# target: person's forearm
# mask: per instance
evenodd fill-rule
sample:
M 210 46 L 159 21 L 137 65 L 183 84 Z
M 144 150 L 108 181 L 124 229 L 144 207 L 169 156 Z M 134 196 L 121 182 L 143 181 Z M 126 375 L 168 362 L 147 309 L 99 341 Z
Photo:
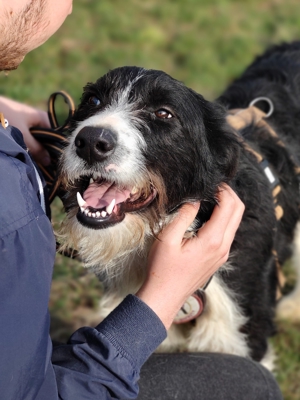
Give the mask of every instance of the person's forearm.
M 84 327 L 80 329 L 73 334 L 67 345 L 63 345 L 54 347 L 52 360 L 57 382 L 59 395 L 63 398 L 71 398 L 75 400 L 85 398 L 90 398 L 93 393 L 95 398 L 108 399 L 112 397 L 117 398 L 135 399 L 138 393 L 138 383 L 140 369 L 144 363 L 166 337 L 166 330 L 157 315 L 143 302 L 135 296 L 130 295 L 95 328 Z M 73 398 L 69 396 L 73 393 Z

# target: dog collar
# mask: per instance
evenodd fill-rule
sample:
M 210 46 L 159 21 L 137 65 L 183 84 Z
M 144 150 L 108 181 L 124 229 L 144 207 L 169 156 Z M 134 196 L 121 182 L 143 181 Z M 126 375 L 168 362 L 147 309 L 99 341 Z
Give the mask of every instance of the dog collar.
M 188 298 L 177 314 L 173 322 L 176 324 L 181 324 L 186 323 L 200 316 L 204 310 L 206 302 L 206 296 L 204 290 L 200 289 L 195 292 L 195 293 L 188 297 Z

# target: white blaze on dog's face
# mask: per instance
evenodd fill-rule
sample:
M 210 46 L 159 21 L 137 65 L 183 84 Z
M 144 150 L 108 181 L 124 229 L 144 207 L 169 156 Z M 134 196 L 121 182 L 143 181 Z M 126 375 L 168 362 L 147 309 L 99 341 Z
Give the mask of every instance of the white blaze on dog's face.
M 110 72 L 95 83 L 86 86 L 81 102 L 74 116 L 73 131 L 62 159 L 62 175 L 68 192 L 64 201 L 69 220 L 65 233 L 73 235 L 74 241 L 78 242 L 78 237 L 92 237 L 95 241 L 95 230 L 99 230 L 102 240 L 107 231 L 120 236 L 122 243 L 125 230 L 128 238 L 124 252 L 128 251 L 128 246 L 134 247 L 137 240 L 132 240 L 132 235 L 142 240 L 146 231 L 159 230 L 169 214 L 187 200 L 206 200 L 200 208 L 203 215 L 208 214 L 215 203 L 215 196 L 219 184 L 227 179 L 234 169 L 236 158 L 236 147 L 225 121 L 224 111 L 218 105 L 205 101 L 201 96 L 161 71 L 147 70 L 135 67 L 123 67 Z M 135 228 L 130 228 L 129 223 L 135 223 Z
M 142 151 L 146 145 L 144 139 L 136 127 L 138 121 L 133 109 L 132 105 L 128 103 L 128 88 L 125 88 L 105 109 L 101 109 L 101 100 L 95 96 L 91 96 L 88 101 L 93 106 L 95 106 L 95 114 L 87 117 L 85 120 L 79 122 L 70 139 L 70 144 L 66 150 L 64 158 L 64 169 L 67 171 L 69 179 L 79 179 L 83 171 L 92 176 L 96 176 L 100 173 L 102 178 L 114 179 L 121 184 L 131 184 L 145 173 L 144 166 L 145 162 Z M 91 154 L 81 154 L 76 143 L 77 136 L 85 127 L 86 133 L 82 132 L 82 140 L 89 140 L 89 127 L 95 130 L 95 139 L 94 143 L 85 143 L 86 147 L 91 146 L 91 149 L 87 149 Z M 105 151 L 104 147 L 109 145 L 111 140 L 112 151 Z M 92 152 L 94 146 L 99 147 L 99 151 Z M 103 146 L 102 152 L 100 147 Z

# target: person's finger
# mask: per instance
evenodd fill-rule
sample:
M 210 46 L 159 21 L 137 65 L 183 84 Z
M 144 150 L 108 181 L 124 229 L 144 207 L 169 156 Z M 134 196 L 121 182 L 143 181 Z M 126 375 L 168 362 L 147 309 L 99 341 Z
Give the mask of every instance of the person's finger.
M 243 214 L 244 210 L 244 206 L 235 193 L 229 186 L 225 185 L 222 189 L 219 194 L 219 201 L 218 205 L 214 208 L 213 212 L 210 218 L 204 226 L 198 232 L 199 235 L 205 234 L 209 235 L 213 233 L 218 234 L 218 233 L 223 234 L 229 225 L 231 230 L 236 230 L 239 224 Z
M 40 162 L 42 165 L 47 166 L 49 165 L 51 161 L 50 156 L 48 152 L 31 134 L 29 130 L 24 128 L 22 131 L 25 143 L 29 150 L 35 161 Z
M 162 233 L 161 238 L 165 241 L 170 241 L 173 243 L 181 243 L 185 232 L 195 219 L 197 214 L 199 210 L 200 204 L 199 202 L 195 203 L 186 203 L 180 207 L 177 214 L 174 218 L 172 222 L 165 227 Z
M 47 112 L 36 109 L 37 110 L 32 111 L 30 119 L 30 127 L 39 127 L 50 128 L 50 124 Z

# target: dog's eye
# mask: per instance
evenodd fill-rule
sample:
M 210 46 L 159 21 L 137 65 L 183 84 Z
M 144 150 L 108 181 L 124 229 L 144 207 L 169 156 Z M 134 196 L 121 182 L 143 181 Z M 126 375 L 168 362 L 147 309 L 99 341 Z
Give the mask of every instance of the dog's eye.
M 158 118 L 164 119 L 168 119 L 173 118 L 173 115 L 168 111 L 164 109 L 160 109 L 156 111 L 155 114 Z
M 100 105 L 101 102 L 100 101 L 96 96 L 91 96 L 88 100 L 89 103 L 93 105 L 97 105 L 96 106 Z

